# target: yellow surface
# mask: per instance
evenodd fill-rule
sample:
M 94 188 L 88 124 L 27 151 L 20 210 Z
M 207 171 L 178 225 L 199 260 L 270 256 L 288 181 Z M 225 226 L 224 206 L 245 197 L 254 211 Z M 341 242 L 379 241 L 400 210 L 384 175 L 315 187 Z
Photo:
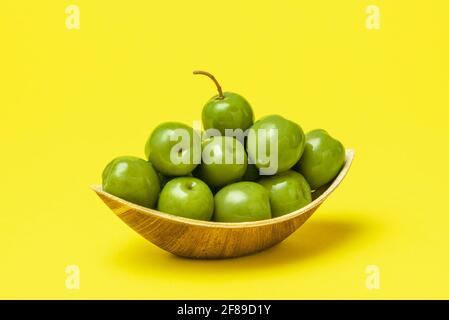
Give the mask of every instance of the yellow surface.
M 209 1 L 22 1 L 4 0 L 0 13 L 0 135 L 1 139 L 0 298 L 384 298 L 449 298 L 449 211 L 447 195 L 449 153 L 448 149 L 449 67 L 449 1 L 437 1 Z M 146 242 L 113 215 L 88 186 L 99 181 L 103 166 L 113 157 L 124 154 L 143 156 L 144 142 L 154 126 L 163 121 L 176 120 L 188 123 L 199 119 L 202 106 L 215 91 L 209 80 L 190 75 L 197 68 L 214 72 L 225 90 L 239 92 L 250 101 L 258 117 L 277 112 L 300 123 L 304 130 L 322 127 L 357 151 L 354 165 L 343 184 L 301 229 L 283 243 L 261 254 L 225 261 L 194 261 L 175 257 Z M 71 3 L 80 6 L 80 30 L 67 30 L 65 8 Z M 378 5 L 381 11 L 380 30 L 368 30 L 365 26 L 367 5 Z M 66 265 L 77 265 L 80 269 L 80 290 L 66 289 Z M 367 290 L 365 269 L 369 264 L 380 267 L 380 289 Z

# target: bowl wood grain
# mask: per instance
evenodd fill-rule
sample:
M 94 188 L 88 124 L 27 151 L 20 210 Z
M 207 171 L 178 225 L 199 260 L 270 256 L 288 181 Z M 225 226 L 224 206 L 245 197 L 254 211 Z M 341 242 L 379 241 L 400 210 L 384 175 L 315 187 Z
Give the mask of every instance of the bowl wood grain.
M 340 184 L 348 172 L 354 157 L 354 151 L 347 148 L 345 164 L 336 178 L 324 188 L 321 188 L 313 193 L 314 200 L 308 205 L 298 210 L 283 216 L 271 219 L 252 222 L 228 223 L 195 220 L 164 213 L 137 205 L 114 196 L 103 191 L 101 186 L 95 185 L 91 187 L 110 209 L 124 222 L 143 237 L 159 247 L 178 256 L 193 258 L 228 258 L 241 256 L 261 251 L 270 247 L 282 241 L 300 227 L 318 208 Z

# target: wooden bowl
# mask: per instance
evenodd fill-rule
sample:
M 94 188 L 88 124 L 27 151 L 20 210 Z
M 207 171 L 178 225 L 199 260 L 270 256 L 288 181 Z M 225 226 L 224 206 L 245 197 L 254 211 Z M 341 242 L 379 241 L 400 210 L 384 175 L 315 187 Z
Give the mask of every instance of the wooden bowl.
M 226 258 L 242 256 L 264 250 L 282 241 L 302 225 L 339 185 L 348 172 L 354 156 L 354 151 L 347 149 L 346 154 L 346 161 L 338 176 L 326 187 L 313 193 L 314 200 L 308 205 L 294 212 L 275 218 L 252 222 L 227 223 L 195 220 L 164 213 L 134 204 L 104 192 L 100 185 L 91 187 L 112 211 L 129 226 L 139 234 L 159 247 L 178 256 L 193 258 Z

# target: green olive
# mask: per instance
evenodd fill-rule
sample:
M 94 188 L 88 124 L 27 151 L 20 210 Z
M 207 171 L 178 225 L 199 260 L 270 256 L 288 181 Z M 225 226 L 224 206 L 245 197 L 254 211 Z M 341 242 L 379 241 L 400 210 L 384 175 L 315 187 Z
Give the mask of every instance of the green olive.
M 200 150 L 194 147 L 197 142 L 199 146 L 201 140 L 198 134 L 190 127 L 184 124 L 175 122 L 167 122 L 156 127 L 148 139 L 145 148 L 145 155 L 158 171 L 164 175 L 171 176 L 184 176 L 192 172 L 200 161 L 194 161 L 200 157 Z M 173 155 L 178 162 L 173 161 Z
M 254 117 L 253 111 L 247 100 L 239 94 L 230 92 L 222 92 L 220 85 L 213 75 L 208 72 L 202 71 L 194 71 L 194 74 L 200 74 L 208 77 L 213 80 L 217 88 L 218 94 L 212 97 L 204 106 L 202 112 L 202 120 L 204 129 L 217 129 L 222 135 L 226 135 L 226 129 L 231 130 L 240 129 L 244 131 L 253 125 Z
M 160 191 L 160 181 L 157 173 L 153 168 L 152 164 L 142 159 L 130 156 L 124 156 L 113 159 L 105 168 L 102 175 L 102 182 L 103 190 L 118 197 L 136 204 L 150 208 L 154 208 Z
M 294 211 L 303 207 L 312 201 L 311 189 L 305 178 L 300 174 L 292 170 L 290 170 L 274 176 L 265 177 L 260 180 L 259 183 L 266 188 L 269 193 L 272 215 L 274 218 Z
M 324 130 L 320 129 L 315 129 L 306 134 L 306 143 L 303 155 L 296 168 L 306 179 L 309 183 L 312 189 L 317 189 L 329 182 L 336 177 L 344 164 L 345 160 L 345 148 L 339 141 L 333 138 Z
M 160 194 L 158 204 L 158 210 L 167 213 L 188 218 L 202 220 L 210 220 L 212 217 L 214 209 L 214 197 L 208 186 L 200 180 L 192 177 L 178 177 L 167 182 Z
M 236 182 L 238 183 L 231 184 L 221 189 L 215 196 L 215 205 L 214 220 L 221 222 L 239 222 L 263 220 L 271 218 L 271 211 L 268 192 L 264 187 L 257 183 L 253 182 Z
M 202 144 L 202 162 L 194 172 L 194 175 L 202 180 L 213 189 L 219 188 L 234 182 L 239 181 L 246 172 L 247 164 L 247 156 L 243 146 L 237 139 L 226 136 L 215 136 L 204 140 Z

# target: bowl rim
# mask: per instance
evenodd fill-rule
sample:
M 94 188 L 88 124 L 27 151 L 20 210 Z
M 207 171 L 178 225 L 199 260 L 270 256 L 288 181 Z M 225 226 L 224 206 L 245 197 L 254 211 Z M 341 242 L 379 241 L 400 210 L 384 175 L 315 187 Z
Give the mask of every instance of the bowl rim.
M 293 219 L 321 205 L 328 196 L 335 190 L 345 177 L 353 161 L 355 153 L 354 149 L 346 149 L 345 162 L 339 173 L 334 179 L 327 189 L 317 198 L 307 205 L 299 209 L 287 214 L 278 217 L 262 220 L 246 222 L 221 222 L 197 220 L 161 212 L 157 210 L 141 206 L 115 196 L 104 191 L 103 190 L 101 185 L 92 185 L 91 189 L 100 195 L 114 200 L 124 206 L 135 210 L 140 213 L 158 217 L 165 220 L 169 220 L 180 223 L 198 226 L 218 228 L 243 228 L 264 226 L 278 223 Z

